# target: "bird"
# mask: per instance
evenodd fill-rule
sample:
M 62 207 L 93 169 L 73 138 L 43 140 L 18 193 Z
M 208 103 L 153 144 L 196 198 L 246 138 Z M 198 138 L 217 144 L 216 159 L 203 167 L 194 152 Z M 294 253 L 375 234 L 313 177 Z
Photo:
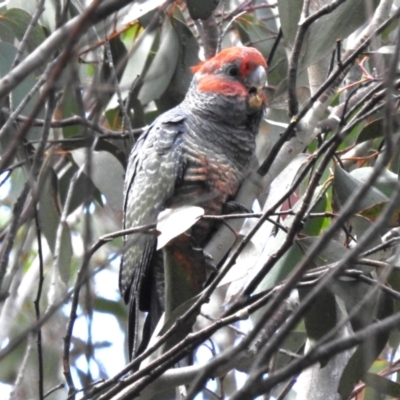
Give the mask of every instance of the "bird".
M 162 114 L 144 131 L 135 144 L 130 154 L 125 177 L 123 208 L 123 229 L 155 223 L 160 212 L 168 208 L 195 205 L 203 208 L 207 215 L 219 215 L 224 211 L 235 207 L 234 197 L 250 169 L 255 153 L 255 140 L 267 101 L 262 89 L 265 85 L 267 64 L 262 54 L 256 48 L 236 46 L 224 49 L 212 57 L 191 68 L 194 75 L 184 100 L 177 106 Z M 133 358 L 144 350 L 157 323 L 165 308 L 164 258 L 162 250 L 156 250 L 157 235 L 146 233 L 136 233 L 125 236 L 119 276 L 119 288 L 125 303 L 129 304 L 128 333 L 129 357 Z M 204 267 L 193 261 L 217 227 L 215 220 L 200 219 L 185 233 L 171 241 L 172 249 L 184 258 L 195 257 L 187 263 L 193 269 L 182 272 L 189 275 Z M 148 313 L 139 346 L 138 317 L 139 311 Z

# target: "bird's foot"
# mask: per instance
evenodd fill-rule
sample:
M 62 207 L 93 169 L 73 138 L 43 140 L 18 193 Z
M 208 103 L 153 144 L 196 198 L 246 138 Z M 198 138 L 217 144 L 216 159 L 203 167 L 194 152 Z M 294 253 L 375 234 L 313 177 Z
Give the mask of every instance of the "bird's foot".
M 204 258 L 206 268 L 210 270 L 212 272 L 218 272 L 218 270 L 213 258 L 211 255 L 202 249 L 198 247 L 197 247 L 192 248 L 196 251 L 202 251 Z
M 252 212 L 254 211 L 250 210 L 241 203 L 236 201 L 227 201 L 229 202 L 225 203 L 222 209 L 222 213 L 224 214 L 237 213 L 254 213 Z

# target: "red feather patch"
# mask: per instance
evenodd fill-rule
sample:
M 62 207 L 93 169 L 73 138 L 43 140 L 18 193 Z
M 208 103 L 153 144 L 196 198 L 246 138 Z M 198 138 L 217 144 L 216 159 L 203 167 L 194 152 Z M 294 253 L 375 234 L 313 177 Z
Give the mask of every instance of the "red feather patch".
M 216 74 L 224 65 L 236 62 L 239 62 L 239 73 L 242 78 L 246 78 L 253 70 L 259 66 L 266 68 L 267 64 L 264 58 L 260 52 L 254 48 L 246 47 L 232 47 L 222 51 L 212 58 L 201 63 L 191 68 L 192 72 L 198 74 L 198 91 L 219 93 L 226 96 L 249 96 L 246 88 L 238 81 L 227 78 L 220 74 Z
M 264 58 L 260 52 L 254 48 L 246 47 L 231 47 L 223 50 L 211 59 L 204 61 L 193 67 L 191 69 L 193 73 L 199 72 L 203 74 L 210 74 L 220 69 L 225 64 L 240 61 L 241 65 L 240 71 L 243 77 L 260 65 L 266 68 L 267 64 Z
M 225 96 L 248 96 L 248 93 L 246 89 L 241 83 L 232 81 L 224 78 L 223 76 L 209 75 L 205 75 L 200 78 L 198 82 L 198 90 L 204 92 L 211 92 L 218 93 Z

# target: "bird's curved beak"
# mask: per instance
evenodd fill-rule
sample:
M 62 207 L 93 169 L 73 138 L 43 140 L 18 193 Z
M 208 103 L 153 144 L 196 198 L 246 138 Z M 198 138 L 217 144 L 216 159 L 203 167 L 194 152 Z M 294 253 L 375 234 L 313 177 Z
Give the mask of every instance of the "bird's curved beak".
M 255 68 L 252 72 L 250 72 L 245 81 L 246 86 L 250 88 L 249 89 L 253 88 L 259 90 L 257 89 L 261 89 L 265 86 L 267 79 L 266 71 L 263 66 L 259 65 L 259 66 Z
M 262 89 L 264 88 L 267 81 L 267 77 L 265 68 L 260 65 L 251 72 L 246 79 L 245 83 L 249 90 L 250 99 L 249 100 L 249 104 L 251 108 L 255 108 L 257 109 L 266 105 L 267 101 L 266 97 Z

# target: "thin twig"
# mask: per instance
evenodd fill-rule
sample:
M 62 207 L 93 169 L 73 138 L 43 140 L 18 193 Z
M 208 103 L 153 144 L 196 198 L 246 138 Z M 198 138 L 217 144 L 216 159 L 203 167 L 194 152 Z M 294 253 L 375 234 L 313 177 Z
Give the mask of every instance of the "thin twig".
M 295 135 L 297 125 L 311 109 L 314 104 L 318 101 L 322 104 L 325 104 L 339 85 L 347 70 L 356 59 L 361 52 L 368 46 L 374 35 L 378 35 L 392 23 L 399 18 L 400 14 L 400 9 L 373 30 L 368 37 L 362 37 L 358 46 L 352 51 L 346 52 L 344 61 L 342 59 L 342 68 L 337 67 L 331 74 L 321 87 L 317 90 L 303 106 L 302 108 L 296 116 L 296 118 L 292 120 L 284 132 L 272 148 L 267 158 L 258 169 L 257 172 L 260 176 L 265 176 L 270 169 L 272 164 L 275 160 L 284 143 Z
M 296 224 L 293 223 L 290 236 L 284 244 L 279 251 L 279 255 L 277 254 L 276 259 L 271 259 L 271 264 L 275 262 L 286 250 L 290 245 L 293 239 L 293 235 L 296 231 L 297 227 L 303 216 L 308 207 L 306 205 L 309 201 L 306 196 L 305 199 L 304 208 L 302 208 L 298 215 L 298 218 Z M 273 303 L 276 305 L 275 310 L 269 307 L 260 320 L 265 321 L 272 316 L 276 309 L 278 303 Z M 312 185 L 314 188 L 318 182 L 319 176 L 322 172 L 324 168 L 324 162 L 321 162 L 320 167 L 320 171 Z M 257 326 L 253 327 L 252 335 L 257 335 L 259 330 L 261 330 L 263 325 L 258 323 Z M 233 311 L 238 309 L 241 298 L 239 297 L 237 301 L 234 302 L 230 309 Z M 260 281 L 260 276 L 265 276 L 264 275 L 264 270 L 262 274 L 258 273 L 256 278 L 253 278 L 252 282 L 255 283 L 257 279 L 257 286 Z M 193 389 L 193 395 L 198 389 L 198 385 L 203 381 L 201 380 L 197 382 L 196 389 Z M 232 258 L 234 259 L 235 255 L 240 252 L 239 248 L 243 245 L 244 239 L 241 244 L 237 250 Z M 246 290 L 250 293 L 253 289 L 251 282 L 249 286 Z M 329 161 L 330 157 L 330 153 L 326 154 L 324 159 Z M 246 238 L 252 234 L 257 230 L 255 226 Z M 313 190 L 310 190 L 308 197 L 312 196 Z M 229 308 L 225 315 L 229 315 Z M 333 150 L 331 150 L 332 154 L 334 153 L 334 149 L 332 145 Z M 292 228 L 296 225 L 296 229 Z M 261 218 L 259 222 L 262 220 Z
M 388 240 L 383 243 L 372 248 L 360 254 L 360 257 L 366 257 L 377 252 L 381 250 L 385 250 L 385 249 L 393 247 L 394 245 L 399 243 L 400 239 L 400 237 L 395 237 Z
M 30 357 L 33 351 L 34 346 L 33 345 L 34 339 L 33 335 L 28 335 L 27 340 L 27 344 L 24 356 L 19 367 L 18 375 L 17 376 L 11 392 L 9 398 L 9 400 L 19 400 L 18 392 L 19 388 L 19 387 L 22 383 L 24 378 L 26 375 L 26 371 Z
M 8 263 L 9 256 L 15 236 L 19 226 L 19 222 L 23 209 L 25 203 L 29 193 L 34 187 L 35 182 L 39 174 L 42 161 L 49 133 L 49 120 L 47 124 L 44 125 L 41 136 L 32 164 L 27 182 L 26 182 L 22 191 L 14 205 L 12 220 L 5 238 L 3 246 L 0 252 L 0 290 L 2 286 Z M 55 99 L 50 101 L 52 90 L 49 93 L 49 107 L 55 107 Z M 54 109 L 49 109 L 51 114 Z M 47 114 L 46 120 L 49 118 Z
M 297 376 L 296 376 L 290 380 L 285 386 L 276 398 L 276 400 L 284 400 L 297 381 Z
M 86 282 L 85 280 L 76 283 L 75 287 L 71 290 L 61 299 L 51 307 L 48 308 L 45 313 L 41 316 L 40 320 L 36 322 L 23 331 L 19 334 L 14 336 L 12 340 L 2 349 L 0 351 L 0 361 L 7 357 L 10 353 L 14 350 L 31 334 L 36 333 L 38 329 L 42 327 L 67 301 L 70 297 L 71 298 L 77 285 L 81 286 Z M 96 269 L 90 276 L 85 278 L 88 279 L 95 275 L 109 265 L 110 260 L 107 260 L 107 262 Z M 88 257 L 90 259 L 93 254 L 89 252 L 86 259 L 84 256 L 84 262 L 86 263 Z
M 202 20 L 203 34 L 203 41 L 204 39 L 203 45 L 206 59 L 213 57 L 216 53 L 218 47 L 219 39 L 219 30 L 213 14 L 205 20 Z
M 93 3 L 86 9 L 84 13 L 72 19 L 54 32 L 39 46 L 31 53 L 17 66 L 7 74 L 0 79 L 0 99 L 9 93 L 32 72 L 43 64 L 53 56 L 54 51 L 61 47 L 68 40 L 75 40 L 75 36 L 85 32 L 94 25 L 129 4 L 132 0 L 103 0 L 98 6 L 94 3 L 95 8 L 93 8 Z
M 273 58 L 281 40 L 283 36 L 283 33 L 281 27 L 278 32 L 278 34 L 271 49 L 269 56 L 268 54 L 267 65 L 270 66 L 272 65 Z
M 121 131 L 111 130 L 82 117 L 76 115 L 64 119 L 51 121 L 51 127 L 55 128 L 59 128 L 77 125 L 85 126 L 101 134 L 101 137 L 108 138 L 122 139 L 126 138 L 128 134 Z M 68 138 L 70 139 L 48 141 L 50 142 L 59 143 L 71 141 L 73 139 L 82 141 L 83 137 Z M 43 126 L 44 122 L 44 119 L 34 119 L 31 126 Z M 132 129 L 132 134 L 136 136 L 140 135 L 147 127 L 140 128 Z M 29 118 L 21 115 L 17 115 L 15 119 L 17 121 L 24 122 Z M 3 113 L 10 114 L 9 109 L 3 107 L 2 110 Z M 35 140 L 30 142 L 35 143 Z
M 49 396 L 56 391 L 64 388 L 65 386 L 65 384 L 63 383 L 61 383 L 59 384 L 48 391 L 44 396 L 44 398 L 48 397 Z
M 335 269 L 328 272 L 311 291 L 301 303 L 297 311 L 288 319 L 286 323 L 275 336 L 267 345 L 260 354 L 258 365 L 255 365 L 255 369 L 243 388 L 234 396 L 235 400 L 243 399 L 243 393 L 248 390 L 257 383 L 262 375 L 262 360 L 268 359 L 273 352 L 280 344 L 283 339 L 287 334 L 295 325 L 310 306 L 314 300 L 316 295 L 322 291 L 331 281 L 335 277 L 349 264 L 353 263 L 358 255 L 373 238 L 378 230 L 387 223 L 400 198 L 400 187 L 398 187 L 385 210 L 377 220 L 374 226 L 369 229 L 358 242 L 356 246 L 344 256 Z M 358 190 L 347 203 L 341 214 L 334 224 L 328 229 L 318 243 L 309 250 L 308 254 L 294 271 L 288 279 L 288 283 L 284 287 L 274 298 L 268 305 L 273 308 L 283 295 L 287 295 L 298 280 L 298 278 L 307 267 L 320 249 L 324 247 L 330 239 L 332 234 L 339 228 L 338 221 L 348 217 L 348 213 L 354 206 L 354 197 L 361 197 L 380 173 L 388 159 L 388 152 L 382 160 L 377 165 L 369 181 Z M 273 379 L 267 378 L 266 380 L 270 383 Z
M 40 304 L 44 279 L 44 269 L 42 245 L 42 241 L 41 228 L 37 208 L 35 204 L 34 209 L 34 216 L 36 227 L 38 246 L 39 268 L 39 280 L 36 298 L 34 302 L 35 308 L 36 320 L 39 321 L 41 315 L 40 308 Z M 34 174 L 36 175 L 40 172 L 38 170 L 35 174 L 35 169 L 39 170 L 39 165 L 34 165 L 43 161 L 37 156 L 44 153 L 44 145 L 46 142 L 49 135 L 50 127 L 50 123 L 56 104 L 56 100 L 54 91 L 50 91 L 48 99 L 45 121 L 43 128 L 41 140 L 41 149 L 37 151 L 33 164 L 31 167 Z M 44 396 L 44 379 L 42 343 L 42 338 L 41 329 L 37 329 L 38 366 L 39 380 L 39 399 L 43 400 Z
M 370 325 L 345 338 L 336 339 L 312 351 L 309 351 L 305 356 L 300 359 L 296 360 L 272 374 L 262 381 L 257 385 L 253 385 L 247 392 L 246 397 L 233 396 L 232 399 L 243 398 L 249 399 L 249 396 L 257 396 L 257 393 L 263 393 L 289 377 L 297 374 L 319 361 L 328 359 L 335 354 L 352 348 L 366 340 L 385 332 L 388 332 L 400 324 L 400 313 L 396 314 Z
M 110 71 L 111 76 L 110 77 L 110 83 L 114 86 L 120 108 L 122 112 L 123 116 L 123 131 L 128 130 L 130 137 L 133 137 L 133 133 L 131 123 L 129 118 L 128 113 L 127 107 L 129 103 L 124 104 L 120 88 L 116 71 L 114 65 L 109 40 L 107 39 L 105 43 L 105 49 L 106 57 Z
M 30 190 L 30 186 L 26 183 L 25 185 L 13 206 L 11 220 L 8 230 L 3 241 L 2 246 L 0 250 L 0 292 L 2 291 L 2 287 L 5 275 L 6 275 L 10 252 L 19 226 L 19 221 L 25 202 Z
M 34 302 L 36 318 L 36 322 L 40 320 L 40 302 L 41 298 L 44 279 L 44 268 L 42 246 L 42 242 L 41 229 L 38 215 L 37 206 L 34 209 L 34 217 L 36 226 L 36 230 L 38 246 L 39 270 L 39 278 L 36 298 L 35 298 Z M 43 400 L 44 396 L 44 390 L 43 361 L 42 340 L 42 336 L 41 329 L 37 329 L 37 342 L 38 364 L 38 373 L 39 377 L 38 379 L 39 399 Z
M 82 399 L 91 398 L 102 389 L 108 387 L 112 384 L 116 384 L 108 392 L 98 398 L 101 400 L 108 400 L 121 391 L 124 387 L 129 386 L 129 390 L 125 391 L 120 400 L 127 400 L 139 394 L 147 385 L 158 377 L 167 369 L 174 364 L 188 352 L 222 327 L 246 318 L 250 313 L 259 308 L 262 303 L 254 303 L 246 309 L 242 310 L 234 315 L 221 319 L 197 332 L 189 335 L 182 341 L 145 367 L 122 380 L 119 378 L 128 371 L 127 367 L 113 378 L 94 390 Z M 280 319 L 277 315 L 276 321 L 272 322 L 270 326 L 266 331 L 274 331 L 273 324 L 279 324 Z M 250 344 L 245 338 L 237 345 L 243 350 L 243 343 Z M 287 308 L 288 304 L 283 303 L 278 311 L 280 311 Z M 285 313 L 281 313 L 283 322 L 286 317 Z
M 32 121 L 36 118 L 39 112 L 42 108 L 48 96 L 49 91 L 53 89 L 54 85 L 58 79 L 71 56 L 74 47 L 81 34 L 85 32 L 89 26 L 105 18 L 111 13 L 118 10 L 131 1 L 129 0 L 105 0 L 100 3 L 100 0 L 95 0 L 89 6 L 82 15 L 78 16 L 67 23 L 61 28 L 56 31 L 17 66 L 0 80 L 0 98 L 2 98 L 12 90 L 30 73 L 52 55 L 54 50 L 67 38 L 67 42 L 61 54 L 57 57 L 55 65 L 48 77 L 45 88 L 42 92 L 28 119 L 21 127 L 15 135 L 13 140 L 9 145 L 0 162 L 0 172 L 10 163 L 20 142 L 25 136 L 31 126 Z

